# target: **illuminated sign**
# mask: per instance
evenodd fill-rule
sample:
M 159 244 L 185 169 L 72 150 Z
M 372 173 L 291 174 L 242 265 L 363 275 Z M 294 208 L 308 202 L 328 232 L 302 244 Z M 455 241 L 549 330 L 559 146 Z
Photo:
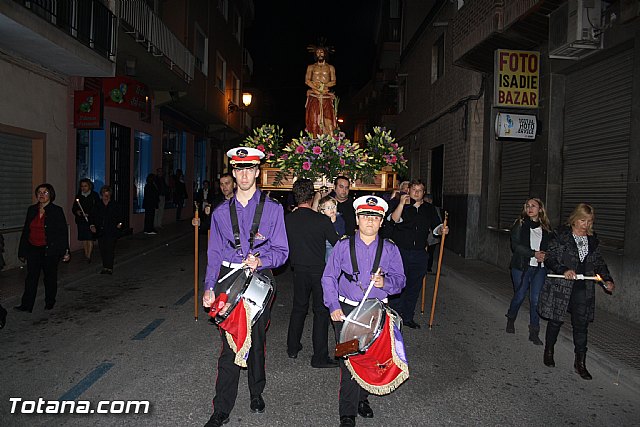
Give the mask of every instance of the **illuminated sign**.
M 526 115 L 506 113 L 498 113 L 496 117 L 495 126 L 495 135 L 496 139 L 535 139 L 537 131 L 537 120 L 535 115 Z

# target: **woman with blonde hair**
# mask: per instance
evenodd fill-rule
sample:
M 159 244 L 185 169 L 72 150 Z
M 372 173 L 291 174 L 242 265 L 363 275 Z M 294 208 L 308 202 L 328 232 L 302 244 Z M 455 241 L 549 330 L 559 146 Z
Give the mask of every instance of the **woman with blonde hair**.
M 514 294 L 506 315 L 507 319 L 506 333 L 515 333 L 515 322 L 519 309 L 529 292 L 530 308 L 529 339 L 536 345 L 542 345 L 539 335 L 539 317 L 536 309 L 538 302 L 538 298 L 546 277 L 545 257 L 552 235 L 551 227 L 542 201 L 538 198 L 530 198 L 524 203 L 522 212 L 511 228 L 511 248 L 513 253 L 510 265 L 514 290 Z
M 588 324 L 593 321 L 595 308 L 595 281 L 579 278 L 598 275 L 602 277 L 602 285 L 606 293 L 611 293 L 615 287 L 614 282 L 599 248 L 599 242 L 593 230 L 595 215 L 594 209 L 588 204 L 580 203 L 573 211 L 569 217 L 567 225 L 559 229 L 556 237 L 551 244 L 545 262 L 551 273 L 562 274 L 564 278 L 546 278 L 539 300 L 538 309 L 540 316 L 548 320 L 543 361 L 546 366 L 555 367 L 554 347 L 566 313 L 571 312 L 575 358 L 574 369 L 584 380 L 593 379 L 586 367 L 587 336 Z

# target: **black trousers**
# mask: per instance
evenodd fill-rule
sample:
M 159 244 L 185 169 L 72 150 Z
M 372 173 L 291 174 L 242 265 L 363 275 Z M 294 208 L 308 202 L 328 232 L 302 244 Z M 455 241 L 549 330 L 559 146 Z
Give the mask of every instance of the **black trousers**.
M 155 231 L 154 229 L 155 209 L 147 208 L 145 208 L 144 227 L 144 232 L 150 232 Z
M 313 306 L 313 326 L 312 333 L 313 351 L 312 362 L 323 363 L 328 359 L 328 341 L 329 313 L 323 301 L 323 292 L 321 282 L 322 270 L 318 271 L 294 265 L 293 278 L 294 286 L 293 303 L 288 330 L 287 347 L 289 353 L 297 353 L 300 349 L 305 320 L 309 307 L 309 297 L 312 296 Z
M 222 412 L 230 414 L 235 404 L 238 388 L 241 368 L 234 363 L 235 354 L 228 344 L 225 332 L 220 327 L 219 331 L 222 344 L 222 348 L 218 360 L 217 376 L 215 389 L 216 393 L 213 399 L 214 412 Z M 266 351 L 266 333 L 270 320 L 270 306 L 266 308 L 251 329 L 251 338 L 252 342 L 247 361 L 248 385 L 251 396 L 256 396 L 263 393 L 266 383 L 265 361 Z M 226 274 L 230 269 L 221 266 L 220 276 Z M 265 271 L 260 271 L 274 280 L 271 271 Z
M 103 265 L 103 268 L 113 269 L 115 253 L 115 247 L 117 240 L 116 238 L 108 236 L 103 236 L 98 238 L 99 247 Z
M 573 286 L 568 309 L 571 315 L 571 320 L 573 332 L 574 353 L 585 353 L 587 350 L 587 342 L 588 326 L 586 288 L 586 284 L 584 280 L 576 280 Z M 556 343 L 559 332 L 563 323 L 563 321 L 549 320 L 546 331 L 545 338 L 545 343 L 546 347 L 552 347 Z
M 57 275 L 60 258 L 45 255 L 46 248 L 29 245 L 26 258 L 27 264 L 27 275 L 25 279 L 25 287 L 21 303 L 22 307 L 32 310 L 35 303 L 40 274 L 41 270 L 44 274 L 45 300 L 45 305 L 54 305 L 56 301 L 57 287 Z
M 352 377 L 351 373 L 346 366 L 342 357 L 339 361 L 340 369 L 339 406 L 339 416 L 357 416 L 358 403 L 367 399 L 370 393 L 363 389 Z M 340 339 L 340 333 L 344 322 L 333 322 L 337 343 Z M 341 309 L 346 317 L 350 312 L 356 308 L 341 302 Z

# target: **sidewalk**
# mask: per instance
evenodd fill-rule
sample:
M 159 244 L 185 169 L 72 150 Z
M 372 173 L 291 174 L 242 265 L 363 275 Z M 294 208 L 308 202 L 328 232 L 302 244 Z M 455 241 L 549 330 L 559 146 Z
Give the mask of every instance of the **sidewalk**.
M 129 262 L 137 257 L 182 238 L 194 239 L 194 228 L 189 220 L 179 222 L 166 225 L 155 235 L 147 235 L 140 233 L 120 238 L 116 244 L 115 257 L 115 269 L 124 262 Z M 73 252 L 69 263 L 60 262 L 58 274 L 58 286 L 62 287 L 77 280 L 92 274 L 99 273 L 102 268 L 100 253 L 97 243 L 94 248 L 91 264 L 86 262 L 82 249 Z M 24 282 L 26 274 L 26 268 L 16 268 L 0 272 L 0 302 L 5 308 L 19 304 L 19 299 L 24 289 Z M 201 244 L 206 238 L 206 234 L 199 234 Z M 41 298 L 44 289 L 40 288 L 39 293 Z
M 596 361 L 610 372 L 615 382 L 628 385 L 640 391 L 640 325 L 621 318 L 596 307 L 595 320 L 589 326 L 588 341 L 589 347 L 588 358 Z M 502 269 L 479 260 L 467 260 L 447 250 L 443 257 L 443 274 L 448 274 L 451 279 L 460 281 L 471 286 L 481 287 L 498 299 L 503 300 L 505 314 L 513 294 L 513 288 L 508 270 Z M 560 337 L 573 348 L 570 318 L 567 318 L 562 328 Z M 542 335 L 546 327 L 546 322 L 542 319 L 541 328 Z M 529 309 L 527 300 L 525 309 Z M 431 284 L 436 279 L 430 278 Z M 597 295 L 597 298 L 605 295 Z

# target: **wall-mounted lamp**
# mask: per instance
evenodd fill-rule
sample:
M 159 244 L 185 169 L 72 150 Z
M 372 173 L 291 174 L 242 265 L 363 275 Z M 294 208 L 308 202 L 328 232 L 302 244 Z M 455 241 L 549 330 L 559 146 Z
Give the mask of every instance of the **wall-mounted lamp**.
M 247 107 L 251 104 L 252 100 L 252 94 L 248 92 L 244 92 L 242 95 L 242 103 L 244 104 L 245 108 L 242 108 L 234 103 L 233 102 L 232 100 L 229 100 L 228 109 L 228 113 L 232 113 L 238 111 L 246 111 L 246 106 Z

